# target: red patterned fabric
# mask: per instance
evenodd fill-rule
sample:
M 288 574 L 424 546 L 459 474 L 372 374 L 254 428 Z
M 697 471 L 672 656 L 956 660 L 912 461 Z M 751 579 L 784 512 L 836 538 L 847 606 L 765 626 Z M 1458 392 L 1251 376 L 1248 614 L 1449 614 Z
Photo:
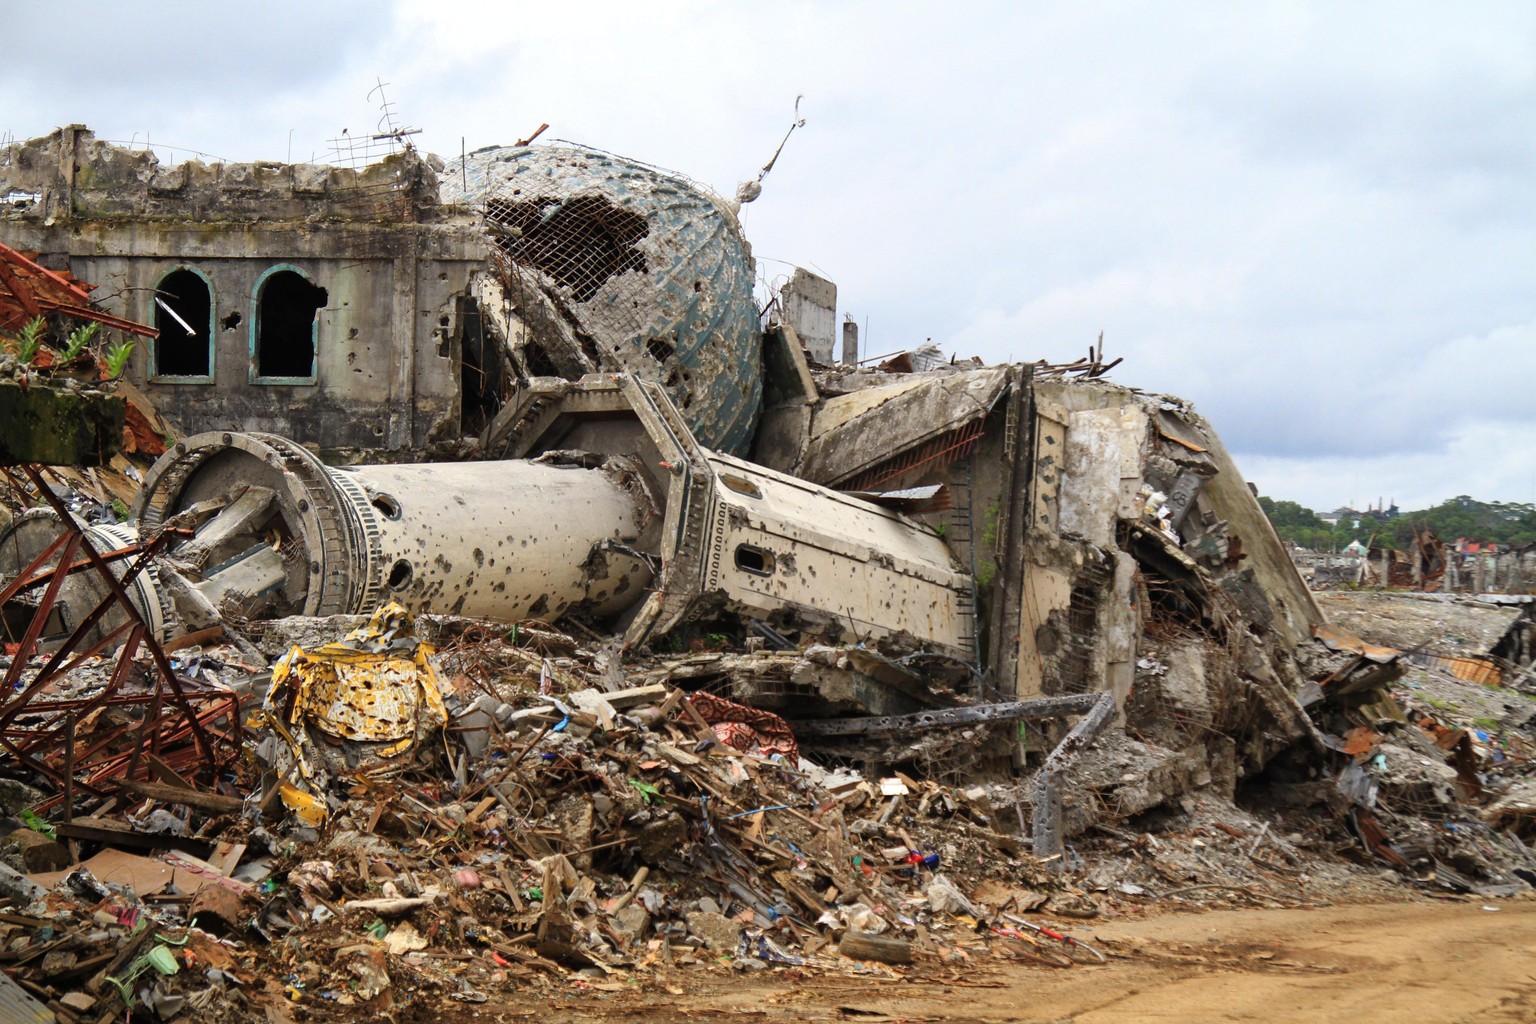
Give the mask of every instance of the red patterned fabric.
M 717 738 L 721 743 L 746 753 L 766 758 L 779 754 L 794 765 L 799 760 L 798 745 L 792 731 L 784 719 L 772 713 L 723 699 L 705 692 L 697 692 L 686 698 L 704 720 L 712 726 Z

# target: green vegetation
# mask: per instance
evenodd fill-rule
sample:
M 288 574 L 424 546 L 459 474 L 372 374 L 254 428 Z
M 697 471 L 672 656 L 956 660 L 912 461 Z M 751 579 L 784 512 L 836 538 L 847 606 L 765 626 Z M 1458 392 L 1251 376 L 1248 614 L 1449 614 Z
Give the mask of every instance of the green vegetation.
M 124 340 L 119 340 L 107 348 L 104 357 L 109 379 L 115 379 L 121 376 L 134 349 L 134 343 Z
M 64 362 L 71 362 L 79 356 L 100 330 L 101 325 L 94 321 L 79 325 L 72 330 L 68 336 L 62 356 Z
M 1340 550 L 1352 541 L 1403 549 L 1411 544 L 1414 527 L 1429 527 L 1447 544 L 1464 537 L 1469 541 L 1516 545 L 1536 543 L 1536 504 L 1509 502 L 1483 502 L 1466 495 L 1460 495 L 1423 510 L 1407 512 L 1389 520 L 1379 520 L 1363 513 L 1358 520 L 1344 518 L 1332 527 L 1310 509 L 1293 502 L 1261 496 L 1259 502 L 1282 539 L 1317 550 Z
M 18 357 L 21 363 L 31 366 L 41 346 L 46 324 L 44 317 L 37 316 L 24 325 L 18 335 Z

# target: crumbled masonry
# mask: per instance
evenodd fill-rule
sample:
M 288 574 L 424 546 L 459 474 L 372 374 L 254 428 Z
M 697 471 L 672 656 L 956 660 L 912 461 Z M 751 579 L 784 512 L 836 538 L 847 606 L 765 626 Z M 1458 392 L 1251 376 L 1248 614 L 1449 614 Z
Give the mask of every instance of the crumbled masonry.
M 925 345 L 861 367 L 855 329 L 831 364 L 836 287 L 796 273 L 760 314 L 750 290 L 756 269 L 731 203 L 674 174 L 570 145 L 491 148 L 454 165 L 407 150 L 366 168 L 190 162 L 167 167 L 74 127 L 0 150 L 0 239 L 39 272 L 11 277 L 0 299 L 45 312 L 46 346 L 24 354 L 17 327 L 0 320 L 0 383 L 55 411 L 7 433 L 0 466 L 0 1015 L 50 1022 L 408 1020 L 444 1007 L 674 987 L 703 972 L 818 972 L 959 984 L 980 959 L 1059 967 L 1094 962 L 1095 921 L 1174 908 L 1292 906 L 1411 893 L 1505 899 L 1535 887 L 1536 602 L 1516 569 L 1460 567 L 1427 535 L 1414 553 L 1378 553 L 1380 593 L 1312 593 L 1212 427 L 1186 402 L 1113 383 L 1100 350 L 1075 363 L 980 366 Z M 105 350 L 58 359 L 81 277 L 104 285 L 92 318 L 142 340 L 121 381 L 107 381 Z M 1050 947 L 1037 923 L 1088 945 Z

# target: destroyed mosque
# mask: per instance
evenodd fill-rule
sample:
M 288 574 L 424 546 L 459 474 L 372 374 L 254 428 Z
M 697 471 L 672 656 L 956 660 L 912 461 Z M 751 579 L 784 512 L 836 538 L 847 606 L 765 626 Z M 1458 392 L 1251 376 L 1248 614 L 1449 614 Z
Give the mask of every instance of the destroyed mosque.
M 764 297 L 735 202 L 679 175 L 594 149 L 561 144 L 486 148 L 449 163 L 407 148 L 371 165 L 164 163 L 75 126 L 0 150 L 0 336 L 20 340 L 0 357 L 8 510 L 0 515 L 0 593 L 8 657 L 0 723 L 6 813 L 50 821 L 71 850 L 170 849 L 223 872 L 237 907 L 210 911 L 239 942 L 270 943 L 354 906 L 398 930 L 424 927 L 470 872 L 477 893 L 507 898 L 499 927 L 521 973 L 672 958 L 674 942 L 807 961 L 832 937 L 906 929 L 891 888 L 920 886 L 985 912 L 924 860 L 944 839 L 911 839 L 937 811 L 999 861 L 991 877 L 1058 888 L 1094 875 L 1090 845 L 1202 804 L 1317 816 L 1359 863 L 1474 890 L 1524 886 L 1536 864 L 1517 834 L 1485 824 L 1474 739 L 1430 733 L 1390 695 L 1408 659 L 1330 625 L 1214 429 L 1187 402 L 1114 383 L 1098 349 L 1076 362 L 987 366 L 925 347 L 866 361 L 833 283 L 802 269 Z M 1435 816 L 1463 815 L 1482 831 L 1429 829 L 1372 769 L 1384 743 L 1434 759 L 1446 780 Z M 415 878 L 389 910 L 353 897 L 413 872 L 384 836 L 447 826 L 465 843 L 440 889 Z M 172 1020 L 189 996 L 165 980 L 94 988 L 69 1021 L 136 1004 Z M 70 348 L 77 322 L 119 339 L 117 378 Z M 899 853 L 905 876 L 862 875 L 846 862 L 853 842 Z M 129 899 L 69 857 L 55 864 L 86 901 Z M 699 904 L 645 886 L 666 872 L 716 879 Z M 387 998 L 396 965 L 348 976 L 358 1002 Z M 53 897 L 20 875 L 0 887 L 28 914 Z M 195 883 L 155 910 L 184 915 L 209 896 Z M 32 971 L 23 994 L 36 1001 L 72 985 Z M 613 884 L 641 914 L 593 909 Z M 22 350 L 39 330 L 50 332 L 51 364 Z M 688 922 L 701 913 L 729 921 L 724 939 Z M 1531 662 L 1527 642 L 1499 670 L 1518 676 Z M 1275 837 L 1277 870 L 1297 853 Z

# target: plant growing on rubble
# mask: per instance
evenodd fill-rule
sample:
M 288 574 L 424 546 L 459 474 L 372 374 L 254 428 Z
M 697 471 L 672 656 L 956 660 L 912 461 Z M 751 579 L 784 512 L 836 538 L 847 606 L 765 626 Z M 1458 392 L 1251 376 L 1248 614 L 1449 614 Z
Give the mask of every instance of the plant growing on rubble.
M 45 319 L 40 315 L 25 323 L 18 335 L 18 358 L 23 365 L 31 365 L 41 347 L 42 337 L 46 323 Z
M 93 321 L 78 326 L 68 335 L 62 357 L 64 362 L 70 362 L 77 358 L 100 330 L 100 324 Z
M 655 785 L 638 780 L 630 780 L 628 784 L 640 792 L 647 806 L 653 803 L 660 802 L 664 799 Z
M 120 340 L 107 348 L 104 358 L 109 379 L 115 379 L 121 376 L 134 349 L 134 343 L 124 340 Z M 167 440 L 167 446 L 171 443 Z

